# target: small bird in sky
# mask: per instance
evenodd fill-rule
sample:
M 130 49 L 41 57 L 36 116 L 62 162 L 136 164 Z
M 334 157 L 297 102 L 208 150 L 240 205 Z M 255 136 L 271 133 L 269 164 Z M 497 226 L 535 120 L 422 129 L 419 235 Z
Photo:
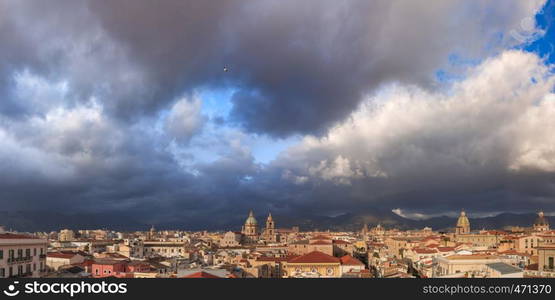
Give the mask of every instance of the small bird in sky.
M 228 72 L 228 70 L 229 70 L 227 66 L 224 66 L 223 70 L 224 72 Z

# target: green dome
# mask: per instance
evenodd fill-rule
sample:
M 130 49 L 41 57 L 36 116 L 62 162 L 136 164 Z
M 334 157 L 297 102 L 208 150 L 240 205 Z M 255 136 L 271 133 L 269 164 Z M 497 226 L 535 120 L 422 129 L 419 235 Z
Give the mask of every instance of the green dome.
M 256 219 L 254 217 L 252 210 L 249 213 L 249 215 L 245 222 L 245 225 L 258 225 L 258 223 Z

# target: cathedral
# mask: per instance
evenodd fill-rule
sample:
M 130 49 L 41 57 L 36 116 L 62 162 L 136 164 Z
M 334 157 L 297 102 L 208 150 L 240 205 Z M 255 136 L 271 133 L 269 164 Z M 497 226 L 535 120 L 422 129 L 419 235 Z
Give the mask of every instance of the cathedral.
M 248 217 L 245 222 L 242 228 L 241 233 L 243 236 L 243 242 L 248 244 L 249 243 L 255 243 L 260 240 L 264 240 L 265 242 L 274 243 L 279 241 L 279 235 L 278 235 L 272 215 L 270 213 L 267 218 L 264 230 L 260 232 L 258 227 L 258 223 L 254 216 L 253 210 L 251 210 Z

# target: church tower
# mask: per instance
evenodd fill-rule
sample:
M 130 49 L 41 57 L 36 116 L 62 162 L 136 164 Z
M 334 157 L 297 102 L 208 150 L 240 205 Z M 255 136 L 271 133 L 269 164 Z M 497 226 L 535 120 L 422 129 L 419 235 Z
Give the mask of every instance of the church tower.
M 274 235 L 275 233 L 275 224 L 271 214 L 270 212 L 266 221 L 266 231 L 268 235 Z
M 468 218 L 466 215 L 465 211 L 463 210 L 460 215 L 457 222 L 455 232 L 457 235 L 462 234 L 466 234 L 470 233 L 470 223 Z
M 361 234 L 362 236 L 366 236 L 368 233 L 368 227 L 367 223 L 364 223 L 362 228 L 361 230 Z
M 272 242 L 276 242 L 277 241 L 277 237 L 275 229 L 275 223 L 271 214 L 270 212 L 269 214 L 266 221 L 266 225 L 264 233 L 264 237 L 266 241 Z

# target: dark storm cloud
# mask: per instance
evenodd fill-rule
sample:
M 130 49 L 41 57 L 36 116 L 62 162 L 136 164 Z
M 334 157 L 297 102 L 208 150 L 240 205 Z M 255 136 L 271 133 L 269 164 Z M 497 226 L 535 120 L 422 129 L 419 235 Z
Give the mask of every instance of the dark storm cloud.
M 368 104 L 366 97 L 384 83 L 415 84 L 426 89 L 437 86 L 433 78 L 438 68 L 447 68 L 449 54 L 480 60 L 518 42 L 500 34 L 517 27 L 523 17 L 531 16 L 543 1 L 431 1 L 424 5 L 415 1 L 338 1 L 334 0 L 316 1 L 169 1 L 0 1 L 0 169 L 0 203 L 9 210 L 42 209 L 95 212 L 114 211 L 126 215 L 138 214 L 152 222 L 187 220 L 191 223 L 214 222 L 224 224 L 228 216 L 242 214 L 250 208 L 262 212 L 326 214 L 363 210 L 379 205 L 412 209 L 424 206 L 443 211 L 471 198 L 477 209 L 490 210 L 502 203 L 485 199 L 503 199 L 518 210 L 526 206 L 520 195 L 536 204 L 548 199 L 554 191 L 549 145 L 536 140 L 526 141 L 525 137 L 538 130 L 538 124 L 519 124 L 528 129 L 517 143 L 495 121 L 508 117 L 494 105 L 487 109 L 496 113 L 469 119 L 458 110 L 446 111 L 439 128 L 434 125 L 443 112 L 431 104 L 422 106 L 423 114 L 405 115 L 402 105 L 381 116 L 359 108 Z M 240 138 L 214 134 L 204 127 L 214 126 L 214 131 L 237 125 L 246 132 L 278 137 L 315 133 L 268 165 L 259 164 Z M 213 123 L 202 113 L 202 99 L 196 99 L 198 89 L 227 89 L 235 89 L 230 116 L 216 116 Z M 385 119 L 334 135 L 334 125 L 347 126 L 365 114 Z M 460 129 L 475 123 L 484 131 L 500 135 L 495 148 L 480 138 L 479 129 L 468 132 Z M 216 158 L 198 162 L 199 152 L 212 152 Z M 499 99 L 514 93 L 498 83 Z M 539 145 L 539 153 L 525 152 L 527 143 Z M 476 138 L 475 148 L 462 146 L 470 138 Z M 458 128 L 456 120 L 469 121 Z
M 446 62 L 446 57 L 453 52 L 476 57 L 483 53 L 485 44 L 492 49 L 506 45 L 507 41 L 494 41 L 500 32 L 519 21 L 522 16 L 500 13 L 499 19 L 476 13 L 478 9 L 497 7 L 494 2 L 485 6 L 477 2 L 459 1 L 444 1 L 426 5 L 408 1 L 353 1 L 229 1 L 222 2 L 192 1 L 109 1 L 92 1 L 90 5 L 93 14 L 98 16 L 105 32 L 126 49 L 137 63 L 148 70 L 148 82 L 153 83 L 152 98 L 146 97 L 143 104 L 148 107 L 159 105 L 176 94 L 201 85 L 231 85 L 240 89 L 233 98 L 232 119 L 254 132 L 283 136 L 293 133 L 320 132 L 334 122 L 343 119 L 357 106 L 362 96 L 386 80 L 399 80 L 414 83 L 430 84 L 433 79 L 433 71 Z M 524 12 L 533 6 L 518 1 L 503 4 Z M 125 103 L 118 103 L 124 113 L 134 110 Z M 230 72 L 222 72 L 223 66 L 229 66 Z
M 411 1 L 279 1 L 130 1 L 121 0 L 84 2 L 62 1 L 35 3 L 24 1 L 7 2 L 9 13 L 0 41 L 8 46 L 8 54 L 2 61 L 14 62 L 8 69 L 26 67 L 49 78 L 68 77 L 73 91 L 86 100 L 88 95 L 96 95 L 110 112 L 126 118 L 157 111 L 178 96 L 202 86 L 221 87 L 230 86 L 239 90 L 233 98 L 232 119 L 250 131 L 282 136 L 293 133 L 322 132 L 331 124 L 344 118 L 360 103 L 362 95 L 371 91 L 379 84 L 389 80 L 432 85 L 434 71 L 446 63 L 448 54 L 455 53 L 473 58 L 515 42 L 511 39 L 499 40 L 499 34 L 515 27 L 522 18 L 533 12 L 538 4 L 519 1 L 482 3 L 477 1 L 437 1 L 424 5 Z M 498 11 L 494 18 L 483 11 Z M 5 81 L 11 74 L 7 71 L 1 78 Z M 223 66 L 229 66 L 230 72 L 223 72 Z M 289 121 L 283 122 L 285 115 Z

